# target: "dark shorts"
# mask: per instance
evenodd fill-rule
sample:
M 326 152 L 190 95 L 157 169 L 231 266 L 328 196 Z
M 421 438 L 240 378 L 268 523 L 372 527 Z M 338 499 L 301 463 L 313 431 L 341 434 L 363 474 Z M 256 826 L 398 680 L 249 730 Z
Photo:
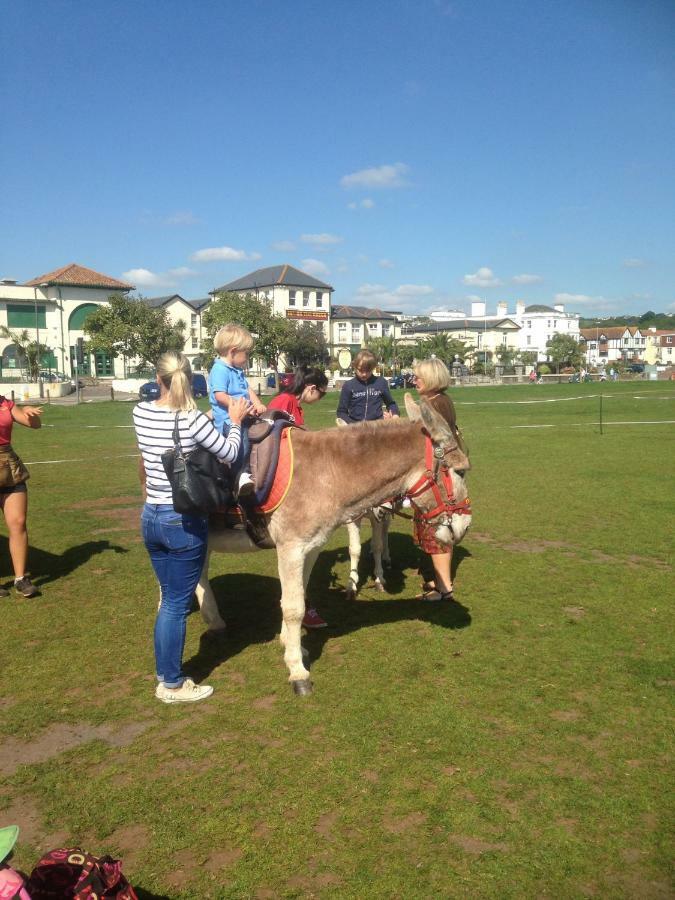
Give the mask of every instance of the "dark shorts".
M 13 486 L 7 487 L 0 487 L 0 497 L 8 495 L 14 493 L 27 493 L 27 486 L 25 482 Z

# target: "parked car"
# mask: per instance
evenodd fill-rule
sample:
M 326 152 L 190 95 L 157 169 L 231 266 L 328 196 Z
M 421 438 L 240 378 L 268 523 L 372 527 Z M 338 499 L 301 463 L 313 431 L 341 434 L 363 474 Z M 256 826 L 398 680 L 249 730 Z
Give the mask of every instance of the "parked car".
M 630 373 L 640 374 L 644 373 L 645 369 L 644 364 L 632 364 L 627 367 L 627 371 L 632 372 Z
M 155 381 L 149 381 L 142 385 L 139 390 L 139 400 L 144 401 L 153 401 L 159 399 L 160 395 L 160 389 L 158 383 Z
M 204 375 L 200 373 L 193 373 L 192 378 L 192 389 L 195 398 L 206 397 L 208 394 L 208 388 L 206 379 Z
M 294 380 L 294 376 L 293 373 L 280 373 L 278 377 L 279 379 L 279 390 L 287 389 L 291 386 Z M 270 390 L 275 388 L 275 373 L 270 373 L 267 377 L 266 385 Z

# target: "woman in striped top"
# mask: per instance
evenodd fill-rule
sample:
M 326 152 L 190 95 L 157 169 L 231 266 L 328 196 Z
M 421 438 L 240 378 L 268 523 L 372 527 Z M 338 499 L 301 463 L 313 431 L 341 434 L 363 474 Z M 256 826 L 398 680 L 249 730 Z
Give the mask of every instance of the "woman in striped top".
M 206 415 L 197 409 L 191 389 L 191 369 L 187 358 L 179 353 L 166 353 L 157 363 L 157 381 L 160 387 L 160 398 L 156 401 L 138 403 L 133 412 L 134 427 L 140 452 L 139 471 L 145 499 L 141 522 L 143 538 L 160 585 L 161 601 L 154 628 L 154 642 L 157 679 L 156 697 L 163 702 L 193 702 L 210 696 L 214 689 L 207 685 L 197 685 L 181 671 L 187 618 L 206 555 L 208 525 L 206 516 L 179 514 L 173 508 L 171 487 L 161 461 L 162 453 L 174 446 L 172 434 L 177 411 L 181 449 L 187 454 L 198 444 L 210 451 L 223 463 L 230 464 L 237 459 L 241 438 L 240 424 L 249 407 L 245 398 L 232 402 L 229 409 L 232 426 L 227 438 L 220 434 Z

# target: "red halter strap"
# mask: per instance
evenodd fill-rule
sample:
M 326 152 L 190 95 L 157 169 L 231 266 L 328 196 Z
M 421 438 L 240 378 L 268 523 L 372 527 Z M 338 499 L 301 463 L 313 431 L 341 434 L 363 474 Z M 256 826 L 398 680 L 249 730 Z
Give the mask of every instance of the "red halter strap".
M 423 520 L 429 521 L 444 513 L 470 515 L 471 511 L 470 502 L 468 497 L 460 503 L 455 502 L 451 471 L 447 464 L 434 455 L 434 446 L 430 437 L 425 434 L 425 472 L 406 493 Z M 430 490 L 432 491 L 436 504 L 433 508 L 426 511 L 421 510 L 414 500 Z M 439 473 L 442 485 L 445 490 L 446 498 L 444 501 L 437 478 Z

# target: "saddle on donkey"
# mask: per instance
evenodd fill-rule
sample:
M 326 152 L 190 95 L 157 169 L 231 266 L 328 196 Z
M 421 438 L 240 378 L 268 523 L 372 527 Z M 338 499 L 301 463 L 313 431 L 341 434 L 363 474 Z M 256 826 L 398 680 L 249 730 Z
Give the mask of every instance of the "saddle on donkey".
M 234 527 L 244 525 L 252 541 L 262 549 L 269 549 L 275 546 L 268 532 L 266 515 L 274 511 L 285 498 L 292 476 L 293 460 L 291 435 L 291 427 L 296 427 L 284 411 L 271 410 L 249 427 L 250 457 L 250 471 L 256 488 L 249 497 L 239 497 L 237 505 L 218 512 L 213 517 L 216 527 Z

